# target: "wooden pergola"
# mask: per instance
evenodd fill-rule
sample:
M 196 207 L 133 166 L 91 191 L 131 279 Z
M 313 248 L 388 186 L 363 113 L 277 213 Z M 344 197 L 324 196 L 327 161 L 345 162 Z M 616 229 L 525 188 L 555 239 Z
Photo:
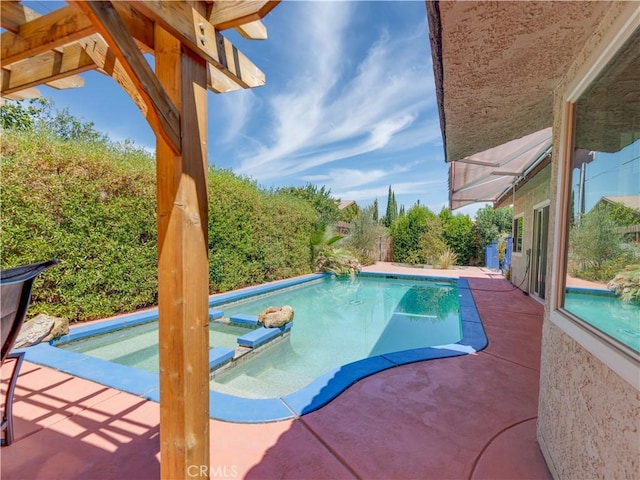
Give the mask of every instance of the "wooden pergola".
M 207 89 L 219 93 L 260 86 L 265 83 L 264 74 L 220 33 L 233 27 L 247 39 L 267 39 L 266 27 L 259 21 L 277 5 L 278 1 L 248 0 L 190 1 L 72 1 L 60 9 L 41 15 L 17 1 L 1 0 L 1 26 L 6 30 L 0 38 L 1 96 L 8 99 L 24 99 L 39 96 L 36 86 L 44 84 L 54 88 L 75 88 L 83 85 L 82 71 L 94 70 L 112 77 L 128 94 L 143 113 L 156 135 L 160 368 L 160 411 L 161 477 L 166 478 L 185 478 L 209 475 L 208 273 L 207 204 Z M 145 58 L 144 54 L 154 55 L 155 73 Z

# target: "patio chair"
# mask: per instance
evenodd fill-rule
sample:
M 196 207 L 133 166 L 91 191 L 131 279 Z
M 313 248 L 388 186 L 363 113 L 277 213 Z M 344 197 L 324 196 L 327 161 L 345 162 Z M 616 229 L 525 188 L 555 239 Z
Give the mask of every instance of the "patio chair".
M 13 425 L 12 410 L 13 396 L 20 368 L 25 352 L 10 353 L 24 321 L 31 297 L 32 286 L 36 277 L 45 270 L 57 264 L 57 260 L 53 259 L 47 261 L 21 266 L 0 271 L 0 320 L 1 360 L 0 365 L 4 365 L 6 360 L 14 360 L 14 365 L 9 377 L 9 381 L 6 387 L 4 407 L 2 413 L 0 432 L 0 441 L 3 446 L 13 443 Z

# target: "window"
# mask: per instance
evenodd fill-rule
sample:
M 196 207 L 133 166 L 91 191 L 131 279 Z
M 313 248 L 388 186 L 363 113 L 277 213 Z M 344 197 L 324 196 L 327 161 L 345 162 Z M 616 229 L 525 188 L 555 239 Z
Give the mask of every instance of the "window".
M 638 29 L 575 103 L 574 147 L 571 168 L 568 210 L 567 260 L 563 304 L 564 310 L 595 328 L 610 340 L 640 352 L 640 211 L 640 64 L 640 46 Z
M 522 253 L 523 237 L 523 222 L 524 218 L 521 214 L 519 217 L 514 218 L 513 223 L 513 235 L 512 239 L 513 243 L 513 253 Z

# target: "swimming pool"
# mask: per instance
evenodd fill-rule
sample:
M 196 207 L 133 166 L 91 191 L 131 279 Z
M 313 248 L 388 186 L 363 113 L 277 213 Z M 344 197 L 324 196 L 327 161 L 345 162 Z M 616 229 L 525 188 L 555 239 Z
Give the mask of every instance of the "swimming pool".
M 568 288 L 565 297 L 565 308 L 610 336 L 640 352 L 640 306 L 636 303 L 624 303 L 614 293 L 607 290 L 598 290 L 574 288 Z
M 314 275 L 212 297 L 210 305 L 225 312 L 225 318 L 237 313 L 256 314 L 268 306 L 288 304 L 294 306 L 295 316 L 290 335 L 252 358 L 213 376 L 211 383 L 211 416 L 218 419 L 247 422 L 272 421 L 303 414 L 321 407 L 357 380 L 385 369 L 412 362 L 472 353 L 486 347 L 486 337 L 466 281 L 403 275 L 385 275 L 365 274 L 354 280 Z M 75 329 L 60 345 L 68 342 L 65 350 L 47 344 L 27 349 L 27 359 L 153 400 L 158 400 L 157 358 L 152 361 L 153 340 L 152 311 Z M 103 342 L 93 334 L 108 332 L 137 324 L 147 337 L 141 348 L 145 353 L 143 363 L 135 355 L 113 347 L 111 340 Z M 84 342 L 71 342 L 88 336 L 94 350 L 91 357 L 74 350 Z M 118 358 L 100 357 L 102 351 L 115 351 Z M 122 336 L 127 331 L 108 333 Z M 221 342 L 210 337 L 213 345 Z M 323 309 L 327 315 L 318 316 Z M 265 295 L 270 289 L 277 292 Z

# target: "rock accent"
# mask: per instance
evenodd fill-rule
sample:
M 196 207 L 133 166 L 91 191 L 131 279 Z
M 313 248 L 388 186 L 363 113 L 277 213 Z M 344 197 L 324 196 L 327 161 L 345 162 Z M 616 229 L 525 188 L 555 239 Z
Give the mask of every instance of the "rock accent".
M 69 333 L 69 320 L 64 318 L 54 317 L 54 324 L 49 334 L 41 341 L 46 342 L 57 339 Z
M 44 314 L 40 314 L 32 319 L 24 323 L 13 348 L 23 348 L 35 345 L 39 343 L 57 338 L 69 332 L 69 324 L 68 320 L 50 316 Z
M 258 315 L 258 323 L 263 325 L 266 328 L 280 327 L 294 320 L 294 312 L 291 306 L 286 305 L 281 307 L 275 307 L 271 306 Z

